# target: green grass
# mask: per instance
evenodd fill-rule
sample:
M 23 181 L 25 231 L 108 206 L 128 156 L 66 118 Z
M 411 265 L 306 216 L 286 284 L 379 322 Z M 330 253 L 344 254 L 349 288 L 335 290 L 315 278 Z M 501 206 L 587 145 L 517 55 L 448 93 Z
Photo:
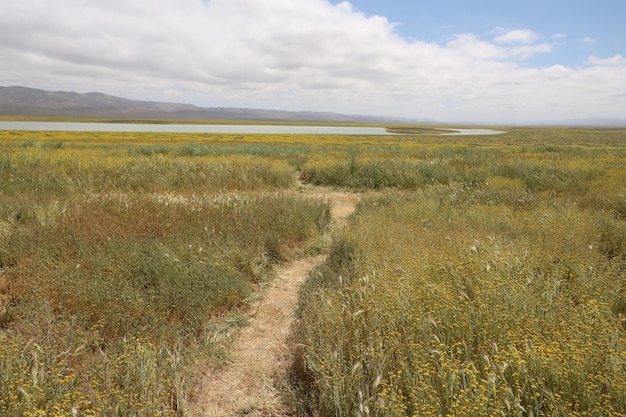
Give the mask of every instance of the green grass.
M 305 348 L 292 377 L 305 399 L 303 409 L 317 415 L 438 416 L 622 415 L 626 407 L 626 325 L 626 225 L 623 214 L 626 167 L 623 138 L 605 146 L 578 147 L 559 141 L 552 145 L 432 149 L 420 155 L 389 159 L 384 155 L 347 154 L 347 160 L 315 162 L 309 170 L 312 180 L 334 172 L 333 183 L 360 188 L 381 188 L 386 191 L 363 200 L 347 228 L 335 240 L 327 262 L 311 274 L 300 296 L 301 322 L 297 335 Z M 420 167 L 430 163 L 433 181 L 426 181 Z M 371 181 L 384 173 L 386 183 Z
M 299 256 L 307 242 L 321 234 L 329 220 L 328 204 L 301 198 L 287 191 L 295 184 L 295 167 L 270 152 L 261 158 L 255 151 L 202 152 L 205 145 L 145 144 L 95 142 L 81 143 L 62 141 L 63 134 L 52 134 L 49 140 L 3 140 L 0 161 L 0 352 L 0 414 L 6 416 L 50 415 L 113 416 L 185 415 L 187 398 L 194 382 L 193 362 L 202 359 L 217 366 L 227 358 L 232 336 L 246 321 L 241 319 L 259 286 L 273 278 L 273 265 Z M 168 152 L 135 152 L 151 145 Z
M 111 416 L 188 415 L 187 399 L 194 385 L 194 365 L 199 359 L 220 366 L 228 357 L 233 335 L 245 322 L 245 312 L 259 285 L 272 279 L 272 265 L 330 246 L 328 261 L 311 274 L 300 295 L 300 324 L 294 333 L 301 349 L 291 376 L 302 410 L 317 415 L 447 415 L 470 416 L 513 415 L 620 415 L 626 407 L 626 326 L 626 193 L 626 130 L 608 129 L 498 128 L 510 133 L 494 136 L 445 137 L 438 135 L 361 136 L 138 134 L 122 133 L 0 132 L 0 414 L 8 416 L 52 415 Z M 333 233 L 331 244 L 314 248 L 329 221 L 329 205 L 299 198 L 292 192 L 298 174 L 307 183 L 369 191 L 345 229 Z

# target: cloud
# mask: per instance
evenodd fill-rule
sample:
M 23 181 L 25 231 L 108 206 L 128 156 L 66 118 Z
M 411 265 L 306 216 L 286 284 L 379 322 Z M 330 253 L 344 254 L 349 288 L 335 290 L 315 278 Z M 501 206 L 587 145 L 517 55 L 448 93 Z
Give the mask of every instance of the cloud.
M 531 30 L 517 29 L 515 30 L 511 30 L 494 37 L 494 42 L 498 44 L 531 44 L 538 40 L 539 36 Z
M 626 89 L 623 58 L 589 58 L 585 68 L 558 66 L 546 68 L 533 67 L 527 60 L 535 55 L 551 53 L 552 45 L 530 29 L 495 29 L 487 39 L 472 33 L 457 34 L 444 43 L 409 40 L 399 35 L 396 24 L 381 16 L 367 16 L 345 1 L 334 5 L 326 0 L 190 0 L 65 0 L 61 2 L 22 0 L 2 3 L 0 17 L 0 85 L 24 85 L 42 88 L 102 92 L 133 98 L 187 102 L 209 106 L 228 106 L 330 111 L 458 120 L 518 121 L 545 118 L 592 116 L 619 116 L 626 103 L 607 105 L 605 98 Z
M 455 35 L 453 39 L 445 45 L 445 46 L 460 55 L 464 55 L 482 59 L 495 59 L 507 57 L 506 51 L 497 45 L 480 39 L 477 35 L 470 33 L 461 34 Z
M 593 44 L 597 42 L 597 40 L 593 38 L 589 37 L 583 37 L 582 39 L 581 37 L 581 42 L 587 44 Z
M 626 58 L 619 54 L 617 54 L 611 57 L 603 59 L 598 58 L 594 55 L 589 57 L 586 62 L 591 65 L 598 66 L 626 66 Z

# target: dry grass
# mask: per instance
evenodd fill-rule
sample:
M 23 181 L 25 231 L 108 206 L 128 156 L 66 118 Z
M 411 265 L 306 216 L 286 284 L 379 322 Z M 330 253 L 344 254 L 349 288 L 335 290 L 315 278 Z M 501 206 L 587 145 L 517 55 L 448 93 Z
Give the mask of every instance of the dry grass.
M 60 415 L 182 415 L 187 413 L 187 396 L 193 384 L 189 366 L 199 358 L 219 364 L 229 357 L 232 340 L 224 334 L 235 334 L 246 322 L 238 319 L 248 310 L 256 288 L 274 277 L 273 267 L 300 253 L 305 242 L 320 235 L 329 220 L 327 204 L 284 192 L 294 184 L 295 172 L 288 162 L 271 156 L 199 154 L 195 157 L 189 148 L 174 154 L 133 152 L 131 145 L 92 141 L 80 146 L 43 141 L 16 142 L 9 140 L 1 143 L 0 172 L 2 233 L 0 237 L 0 335 L 4 341 L 0 356 L 4 366 L 0 386 L 0 412 L 3 416 Z
M 626 408 L 624 297 L 626 285 L 626 225 L 623 214 L 626 160 L 622 141 L 616 141 L 608 148 L 584 149 L 566 146 L 508 149 L 458 149 L 427 153 L 414 163 L 446 167 L 437 181 L 407 185 L 408 190 L 389 190 L 362 200 L 346 231 L 335 238 L 327 261 L 310 276 L 301 298 L 300 342 L 306 346 L 295 377 L 303 391 L 304 410 L 315 415 L 374 415 L 379 416 L 430 415 L 465 416 L 520 415 L 596 416 L 621 415 Z M 372 177 L 372 169 L 360 169 L 362 153 L 354 160 L 321 162 L 317 169 L 325 175 L 340 165 L 348 173 L 345 184 L 363 188 Z M 406 179 L 382 158 L 368 156 L 373 162 L 365 162 L 391 178 Z
M 625 130 L 503 128 L 509 134 L 491 137 L 392 136 L 386 137 L 279 135 L 202 135 L 6 132 L 0 133 L 0 353 L 3 365 L 0 381 L 0 415 L 17 416 L 41 414 L 56 415 L 141 416 L 190 414 L 188 398 L 195 383 L 189 368 L 202 361 L 222 370 L 235 359 L 233 341 L 243 326 L 259 286 L 271 281 L 275 266 L 305 255 L 330 254 L 305 285 L 301 301 L 302 325 L 293 376 L 303 395 L 293 400 L 293 408 L 323 415 L 619 415 L 625 408 L 623 320 L 626 310 L 624 255 L 626 159 Z M 355 193 L 332 205 L 298 196 L 294 189 L 307 189 L 312 183 L 369 192 L 345 230 L 328 229 L 329 209 L 337 216 L 357 198 Z M 270 413 L 281 409 L 269 395 L 240 406 L 240 412 Z M 306 185 L 295 184 L 298 172 Z
M 264 298 L 251 306 L 249 323 L 239 334 L 229 363 L 221 369 L 206 369 L 201 387 L 193 396 L 197 415 L 220 416 L 247 415 L 270 416 L 291 415 L 292 411 L 283 401 L 282 395 L 275 387 L 284 378 L 291 361 L 287 340 L 296 304 L 299 287 L 306 277 L 308 271 L 323 260 L 322 255 L 293 262 L 278 269 L 277 278 L 264 293 Z

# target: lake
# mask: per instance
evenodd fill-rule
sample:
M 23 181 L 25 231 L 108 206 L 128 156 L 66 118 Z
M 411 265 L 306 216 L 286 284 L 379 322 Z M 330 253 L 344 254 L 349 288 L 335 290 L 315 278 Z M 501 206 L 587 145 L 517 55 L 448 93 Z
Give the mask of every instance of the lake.
M 201 124 L 115 123 L 52 122 L 10 121 L 0 121 L 0 130 L 50 131 L 113 132 L 142 132 L 165 133 L 221 133 L 244 134 L 304 134 L 327 135 L 396 135 L 381 127 L 326 126 L 280 125 L 243 124 L 239 125 L 215 124 Z M 442 134 L 447 136 L 460 135 L 487 135 L 500 134 L 505 132 L 487 129 L 449 129 L 457 132 Z

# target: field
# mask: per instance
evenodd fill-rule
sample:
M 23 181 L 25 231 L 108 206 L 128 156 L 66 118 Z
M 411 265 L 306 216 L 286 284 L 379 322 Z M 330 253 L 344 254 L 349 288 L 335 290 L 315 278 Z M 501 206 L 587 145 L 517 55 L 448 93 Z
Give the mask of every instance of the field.
M 299 413 L 323 416 L 527 416 L 625 415 L 626 401 L 626 129 L 509 128 L 507 135 L 455 137 L 411 135 L 381 137 L 349 136 L 0 132 L 0 416 L 188 416 L 200 363 L 209 363 L 212 370 L 226 365 L 238 329 L 246 325 L 249 306 L 273 275 L 275 266 L 300 257 L 329 253 L 325 262 L 311 273 L 300 294 L 298 326 L 293 329 L 296 360 L 291 373 L 291 392 L 285 393 Z M 357 210 L 343 229 L 331 228 L 328 204 L 293 192 L 304 184 L 337 188 L 363 194 Z

